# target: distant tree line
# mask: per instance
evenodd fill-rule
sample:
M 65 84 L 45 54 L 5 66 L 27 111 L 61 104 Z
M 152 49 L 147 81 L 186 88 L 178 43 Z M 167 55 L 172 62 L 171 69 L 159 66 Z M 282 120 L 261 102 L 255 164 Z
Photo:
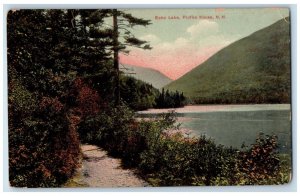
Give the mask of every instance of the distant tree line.
M 184 97 L 183 92 L 179 93 L 178 91 L 172 92 L 171 92 L 168 90 L 165 91 L 164 87 L 162 90 L 163 91 L 159 93 L 156 99 L 156 103 L 155 108 L 173 108 L 182 107 L 185 105 L 186 105 L 187 100 L 185 96 Z

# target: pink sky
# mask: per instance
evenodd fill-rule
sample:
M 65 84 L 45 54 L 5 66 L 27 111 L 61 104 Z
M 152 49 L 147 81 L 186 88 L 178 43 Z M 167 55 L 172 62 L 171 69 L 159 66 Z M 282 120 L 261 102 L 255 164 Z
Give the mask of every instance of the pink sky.
M 157 70 L 174 80 L 175 80 L 182 76 L 205 61 L 224 46 L 217 46 L 204 48 L 200 50 L 192 46 L 189 47 L 177 48 L 168 51 L 165 47 L 164 49 L 159 48 L 155 50 L 151 51 L 145 51 L 138 49 L 133 49 L 128 56 L 123 54 L 120 55 L 120 62 L 124 64 L 150 68 Z
M 219 33 L 219 26 L 217 22 L 208 20 L 202 20 L 187 27 L 184 35 L 178 37 L 171 41 L 166 41 L 157 35 L 151 33 L 141 36 L 140 39 L 149 41 L 151 46 L 154 47 L 150 50 L 144 50 L 136 48 L 128 48 L 131 52 L 127 55 L 120 54 L 120 62 L 124 64 L 146 67 L 156 69 L 170 78 L 175 80 L 187 73 L 197 66 L 201 64 L 222 48 L 231 43 L 234 39 L 226 37 Z
M 138 38 L 142 40 L 148 41 L 153 49 L 151 50 L 145 50 L 134 48 L 127 48 L 131 51 L 128 56 L 120 53 L 120 62 L 124 64 L 150 68 L 157 70 L 174 80 L 177 79 L 205 61 L 218 51 L 233 42 L 277 21 L 282 18 L 282 14 L 289 15 L 289 11 L 285 8 L 283 11 L 263 9 L 228 9 L 216 10 L 224 13 L 225 18 L 221 20 L 212 20 L 208 19 L 194 20 L 187 25 L 187 20 L 179 20 L 175 22 L 171 22 L 167 20 L 163 21 L 159 21 L 153 20 L 153 24 L 145 31 L 138 31 Z M 181 12 L 186 12 L 186 10 L 174 10 L 176 16 Z M 148 16 L 153 19 L 153 13 L 149 10 Z M 139 15 L 144 16 L 146 11 L 143 10 Z M 213 8 L 211 13 L 216 13 Z M 165 14 L 170 14 L 169 9 Z M 199 13 L 199 9 L 194 13 Z M 235 18 L 240 16 L 240 20 Z M 209 10 L 202 10 L 205 12 Z

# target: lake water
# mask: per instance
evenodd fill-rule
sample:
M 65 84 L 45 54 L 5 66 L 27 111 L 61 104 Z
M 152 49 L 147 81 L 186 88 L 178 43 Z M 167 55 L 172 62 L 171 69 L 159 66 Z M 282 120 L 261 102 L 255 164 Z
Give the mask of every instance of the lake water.
M 214 139 L 216 143 L 233 147 L 240 148 L 242 144 L 249 145 L 254 143 L 256 138 L 260 132 L 270 135 L 275 133 L 278 137 L 280 152 L 291 152 L 291 119 L 290 104 L 258 104 L 256 105 L 213 105 L 191 106 L 175 109 L 176 114 L 178 118 L 178 123 L 182 123 L 181 127 L 189 129 L 192 131 L 192 135 L 197 136 L 203 134 Z M 152 117 L 158 114 L 170 111 L 170 109 L 152 109 L 150 110 L 137 112 L 140 117 Z

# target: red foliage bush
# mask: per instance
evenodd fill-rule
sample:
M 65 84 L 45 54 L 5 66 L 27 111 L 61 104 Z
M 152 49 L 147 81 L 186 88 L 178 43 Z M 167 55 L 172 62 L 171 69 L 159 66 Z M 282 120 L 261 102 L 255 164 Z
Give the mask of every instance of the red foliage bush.
M 85 116 L 94 115 L 98 114 L 100 110 L 100 106 L 101 100 L 99 95 L 97 91 L 88 86 L 81 78 L 77 78 L 74 82 L 74 88 L 77 93 L 76 98 L 76 102 L 77 108 L 76 106 L 76 111 L 80 113 L 81 116 Z
M 36 99 L 37 104 L 33 104 L 29 107 L 30 103 L 33 102 L 33 94 L 21 86 L 19 89 L 10 89 L 9 100 L 9 175 L 10 185 L 16 187 L 54 187 L 59 186 L 67 180 L 74 172 L 78 164 L 80 152 L 78 134 L 76 128 L 78 122 L 77 118 L 68 117 L 67 106 L 60 101 L 58 97 L 41 97 L 41 100 Z

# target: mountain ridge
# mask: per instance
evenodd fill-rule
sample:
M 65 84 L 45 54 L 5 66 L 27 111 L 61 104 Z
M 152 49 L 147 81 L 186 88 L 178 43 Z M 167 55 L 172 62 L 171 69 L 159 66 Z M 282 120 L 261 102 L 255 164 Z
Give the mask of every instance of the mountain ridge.
M 165 86 L 169 90 L 176 90 L 183 91 L 189 97 L 197 103 L 286 103 L 290 102 L 290 34 L 290 27 L 286 19 L 282 19 L 269 26 L 259 30 L 235 42 L 220 50 L 206 61 L 190 71 L 186 74 L 178 79 Z
M 155 69 L 151 68 L 148 68 L 137 66 L 125 64 L 120 64 L 120 68 L 124 73 L 126 75 L 131 76 L 137 79 L 141 80 L 145 82 L 154 85 L 152 86 L 159 89 L 173 81 L 171 79 L 159 71 Z

